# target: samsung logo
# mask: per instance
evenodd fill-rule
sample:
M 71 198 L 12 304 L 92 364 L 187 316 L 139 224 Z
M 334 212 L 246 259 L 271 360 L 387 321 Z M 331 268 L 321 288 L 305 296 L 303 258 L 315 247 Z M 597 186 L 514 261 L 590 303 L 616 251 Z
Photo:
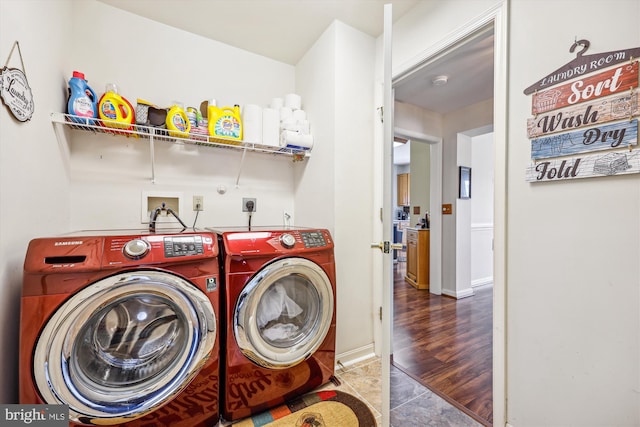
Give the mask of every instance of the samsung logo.
M 83 241 L 59 241 L 54 243 L 54 246 L 62 246 L 75 245 L 79 245 L 83 243 Z

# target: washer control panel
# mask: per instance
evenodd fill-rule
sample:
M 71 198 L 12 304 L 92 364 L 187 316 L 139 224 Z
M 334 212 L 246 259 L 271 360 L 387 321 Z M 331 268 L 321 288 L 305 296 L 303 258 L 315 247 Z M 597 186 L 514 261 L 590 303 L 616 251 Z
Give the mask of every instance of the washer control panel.
M 323 247 L 327 245 L 323 233 L 320 231 L 311 231 L 307 232 L 300 232 L 301 237 L 303 241 L 305 248 L 310 248 Z
M 164 237 L 164 255 L 168 258 L 182 256 L 190 256 L 199 255 L 204 253 L 202 238 L 200 235 L 188 235 L 186 236 L 172 236 Z
M 118 266 L 151 264 L 169 261 L 192 261 L 196 259 L 217 257 L 218 253 L 217 242 L 214 235 L 206 233 L 160 234 L 150 234 L 105 236 L 101 238 L 104 242 L 104 254 L 103 265 Z

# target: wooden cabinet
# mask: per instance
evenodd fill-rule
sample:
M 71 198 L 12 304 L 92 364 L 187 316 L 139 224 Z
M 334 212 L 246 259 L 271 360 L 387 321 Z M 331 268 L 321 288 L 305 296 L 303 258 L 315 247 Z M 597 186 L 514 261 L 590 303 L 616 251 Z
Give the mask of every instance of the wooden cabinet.
M 409 206 L 410 202 L 410 173 L 397 174 L 397 206 Z
M 405 280 L 417 289 L 429 289 L 429 235 L 430 231 L 427 229 L 422 229 L 406 228 L 407 238 L 407 259 Z

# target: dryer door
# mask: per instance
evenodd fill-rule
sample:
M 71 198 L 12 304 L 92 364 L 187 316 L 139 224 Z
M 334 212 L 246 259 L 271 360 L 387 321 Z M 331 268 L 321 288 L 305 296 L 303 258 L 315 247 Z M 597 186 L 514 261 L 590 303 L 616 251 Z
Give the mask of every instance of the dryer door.
M 98 425 L 118 424 L 140 417 L 166 403 L 186 387 L 209 356 L 214 346 L 217 328 L 213 307 L 206 295 L 185 279 L 170 273 L 154 270 L 138 270 L 114 275 L 94 283 L 69 298 L 53 315 L 44 328 L 35 347 L 33 365 L 35 380 L 39 391 L 46 403 L 69 405 L 71 421 Z
M 284 369 L 295 365 L 303 361 L 313 354 L 323 342 L 332 323 L 334 310 L 334 291 L 329 278 L 320 266 L 304 258 L 287 258 L 267 265 L 252 278 L 242 291 L 236 304 L 233 322 L 235 338 L 244 355 L 259 365 L 270 369 Z

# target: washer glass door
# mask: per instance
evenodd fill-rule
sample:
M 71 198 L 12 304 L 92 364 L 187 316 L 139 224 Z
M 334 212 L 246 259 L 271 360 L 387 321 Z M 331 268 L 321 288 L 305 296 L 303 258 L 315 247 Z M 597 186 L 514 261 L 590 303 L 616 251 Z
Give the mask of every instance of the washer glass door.
M 282 369 L 293 366 L 303 361 L 313 354 L 323 342 L 332 323 L 334 310 L 334 292 L 330 280 L 322 268 L 315 263 L 303 258 L 286 258 L 267 265 L 255 275 L 243 289 L 236 303 L 233 324 L 236 341 L 244 355 L 259 365 L 267 368 Z
M 101 425 L 122 423 L 145 415 L 170 400 L 187 386 L 209 356 L 215 343 L 216 331 L 215 313 L 207 296 L 184 278 L 169 273 L 155 270 L 137 270 L 111 276 L 94 283 L 75 294 L 59 307 L 45 326 L 36 345 L 33 363 L 34 375 L 38 389 L 47 404 L 69 404 L 71 421 Z

